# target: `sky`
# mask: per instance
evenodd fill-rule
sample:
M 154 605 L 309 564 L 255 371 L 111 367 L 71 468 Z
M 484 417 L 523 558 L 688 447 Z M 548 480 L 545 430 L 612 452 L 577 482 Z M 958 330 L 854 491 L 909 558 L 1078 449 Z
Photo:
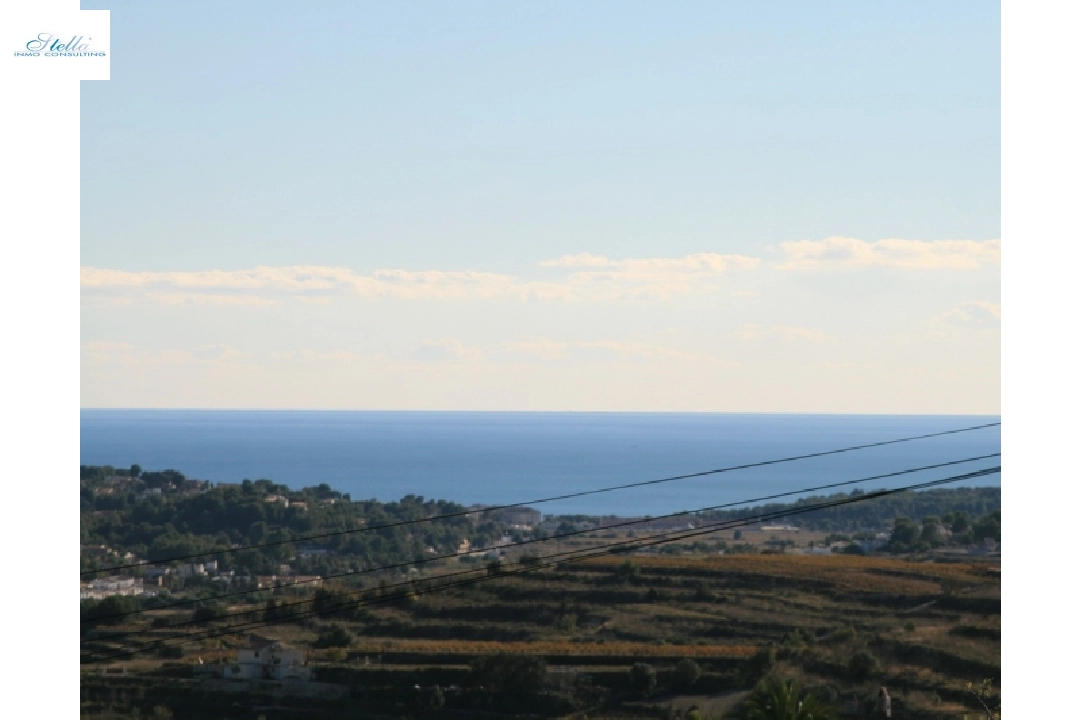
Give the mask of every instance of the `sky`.
M 87 407 L 172 407 L 998 414 L 1000 401 L 1000 57 L 998 4 L 985 2 L 660 3 L 608 2 L 84 2 L 83 9 L 111 9 L 112 80 L 82 84 L 82 406 Z

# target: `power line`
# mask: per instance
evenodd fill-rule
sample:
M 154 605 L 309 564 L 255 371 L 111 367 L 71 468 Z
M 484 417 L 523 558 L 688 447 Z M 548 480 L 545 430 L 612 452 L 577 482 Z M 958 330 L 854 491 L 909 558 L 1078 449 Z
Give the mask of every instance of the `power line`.
M 983 455 L 851 480 L 827 484 L 686 511 L 681 511 L 646 519 L 635 519 L 607 525 L 606 530 L 625 527 L 703 512 L 721 510 L 751 503 L 760 503 L 801 494 L 833 489 L 981 460 L 999 457 L 1000 452 Z M 344 572 L 293 584 L 292 587 L 330 580 L 403 568 L 458 557 L 459 552 L 435 556 L 370 568 Z M 156 610 L 169 609 L 237 597 L 267 591 L 261 588 L 246 590 L 240 590 L 192 600 L 184 600 L 157 606 Z M 512 548 L 571 537 L 593 532 L 593 528 L 568 532 L 542 538 L 534 538 L 505 545 L 501 548 Z M 139 609 L 90 618 L 82 622 L 97 622 L 140 614 L 145 610 Z M 186 622 L 170 626 L 177 627 L 190 623 Z M 132 633 L 120 633 L 112 637 L 116 637 Z
M 272 619 L 260 619 L 216 629 L 203 635 L 180 634 L 148 643 L 136 648 L 104 656 L 99 653 L 87 653 L 99 656 L 98 660 L 86 660 L 90 662 L 104 662 L 170 646 L 169 640 L 179 640 L 183 643 L 234 634 L 242 628 L 256 628 L 280 622 L 295 621 L 319 615 L 331 615 L 341 611 L 369 605 L 400 600 L 412 595 L 420 595 L 515 575 L 612 553 L 622 546 L 634 546 L 627 549 L 639 549 L 775 519 L 878 498 L 912 490 L 926 489 L 954 482 L 999 473 L 1002 469 L 998 466 L 960 475 L 823 503 L 802 508 L 776 511 L 747 518 L 724 521 L 669 537 L 673 532 L 607 544 L 585 550 L 574 550 L 541 557 L 536 565 L 524 566 L 517 570 L 502 571 L 498 574 L 469 578 L 441 585 L 417 588 L 413 580 L 386 586 L 380 592 L 390 588 L 407 586 L 408 590 L 401 595 L 360 600 Z M 472 569 L 441 575 L 427 580 L 436 581 L 465 574 L 478 573 L 479 569 Z M 333 596 L 340 598 L 371 592 L 370 588 Z M 282 605 L 277 609 L 311 604 L 310 599 Z M 222 617 L 238 617 L 259 611 L 249 611 Z M 580 554 L 580 557 L 563 557 Z
M 373 598 L 368 601 L 350 601 L 342 605 L 299 613 L 269 620 L 257 620 L 227 627 L 224 632 L 218 632 L 203 636 L 177 635 L 158 641 L 159 645 L 152 647 L 148 644 L 133 651 L 128 651 L 102 658 L 108 660 L 117 657 L 133 655 L 148 649 L 158 649 L 171 646 L 163 644 L 174 638 L 186 642 L 233 634 L 240 628 L 263 626 L 281 621 L 294 621 L 318 615 L 333 614 L 340 611 L 367 605 L 400 600 L 411 594 L 418 595 L 459 586 L 475 584 L 482 581 L 520 574 L 547 567 L 611 553 L 615 547 L 623 545 L 635 545 L 643 547 L 671 542 L 773 519 L 871 499 L 906 491 L 929 488 L 948 483 L 1000 472 L 999 466 L 966 474 L 913 485 L 891 490 L 877 491 L 873 494 L 824 503 L 818 506 L 768 513 L 756 517 L 720 522 L 710 527 L 682 533 L 679 537 L 665 537 L 673 532 L 662 533 L 661 539 L 645 542 L 655 536 L 604 545 L 599 549 L 575 550 L 547 556 L 541 559 L 550 559 L 585 552 L 590 553 L 580 557 L 549 562 L 543 565 L 503 572 L 496 576 L 485 576 L 467 579 L 434 587 L 419 589 L 415 588 L 412 580 L 382 588 L 409 586 L 410 590 L 399 596 Z M 477 568 L 438 576 L 435 580 L 476 572 Z M 306 600 L 287 604 L 278 608 L 306 605 L 311 602 Z M 344 597 L 365 593 L 371 590 L 361 590 L 337 596 Z M 234 614 L 234 616 L 250 615 L 255 611 Z
M 836 449 L 738 465 L 657 479 L 624 484 L 530 500 L 512 504 L 491 506 L 478 510 L 466 510 L 423 518 L 399 521 L 373 526 L 311 535 L 293 539 L 253 544 L 237 548 L 221 549 L 166 558 L 152 562 L 148 561 L 81 571 L 80 576 L 111 572 L 159 564 L 219 555 L 231 552 L 259 549 L 359 533 L 467 516 L 480 512 L 492 512 L 582 497 L 632 488 L 641 487 L 735 471 L 845 453 L 860 450 L 967 432 L 999 426 L 1002 422 L 994 422 L 974 426 L 852 446 Z

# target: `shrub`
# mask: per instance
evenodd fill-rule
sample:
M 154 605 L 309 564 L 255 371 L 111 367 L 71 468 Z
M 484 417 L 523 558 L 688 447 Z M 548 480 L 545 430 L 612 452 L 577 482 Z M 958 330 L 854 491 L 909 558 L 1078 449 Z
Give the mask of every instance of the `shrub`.
M 574 632 L 577 627 L 577 616 L 572 613 L 565 613 L 556 617 L 554 624 L 554 628 L 559 631 L 567 633 Z
M 224 614 L 226 609 L 224 605 L 214 602 L 208 602 L 206 603 L 201 603 L 195 610 L 192 616 L 192 622 L 203 622 L 219 618 Z
M 478 658 L 470 663 L 469 683 L 475 687 L 482 687 L 493 692 L 520 696 L 537 694 L 543 689 L 546 675 L 546 665 L 542 658 L 531 656 L 508 655 L 497 655 Z
M 313 647 L 318 648 L 344 648 L 349 646 L 353 641 L 354 637 L 349 631 L 342 627 L 335 625 L 319 634 L 317 640 L 313 643 Z
M 650 695 L 656 687 L 657 681 L 656 671 L 651 665 L 643 663 L 635 663 L 632 667 L 629 673 L 629 685 L 632 692 L 640 695 L 646 697 Z
M 848 664 L 849 675 L 853 681 L 860 683 L 869 679 L 879 672 L 879 662 L 876 657 L 865 651 L 862 651 L 855 654 L 850 660 Z
M 136 612 L 139 608 L 139 602 L 137 598 L 132 596 L 117 596 L 108 596 L 100 601 L 89 600 L 81 603 L 81 620 L 94 623 L 117 624 L 125 622 L 126 618 L 121 614 Z M 119 617 L 109 617 L 109 616 L 122 615 Z
M 752 683 L 756 682 L 760 679 L 774 667 L 776 660 L 776 653 L 773 647 L 761 647 L 748 661 L 745 667 L 748 682 Z
M 689 688 L 695 684 L 701 676 L 702 672 L 698 664 L 693 660 L 689 658 L 685 658 L 678 663 L 675 668 L 673 678 L 676 685 L 683 688 Z
M 817 696 L 805 692 L 802 686 L 794 680 L 783 681 L 774 677 L 760 683 L 751 694 L 742 709 L 740 716 L 746 720 L 824 720 L 835 717 L 833 709 L 824 703 Z
M 615 576 L 618 581 L 623 582 L 635 582 L 639 580 L 641 576 L 641 571 L 639 566 L 629 559 L 620 564 L 615 571 Z

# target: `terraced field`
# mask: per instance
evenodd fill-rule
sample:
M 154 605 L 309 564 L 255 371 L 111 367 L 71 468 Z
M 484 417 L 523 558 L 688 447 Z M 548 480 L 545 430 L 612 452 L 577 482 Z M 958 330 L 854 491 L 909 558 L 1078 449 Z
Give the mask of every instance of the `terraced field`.
M 317 680 L 350 688 L 351 702 L 364 704 L 368 717 L 403 717 L 412 713 L 414 685 L 462 686 L 462 695 L 414 717 L 479 715 L 481 707 L 493 717 L 514 717 L 526 711 L 511 704 L 482 703 L 470 689 L 470 660 L 501 654 L 542 657 L 549 668 L 548 694 L 560 700 L 527 708 L 534 715 L 558 716 L 587 711 L 590 718 L 658 717 L 671 706 L 729 707 L 738 704 L 739 695 L 766 672 L 798 678 L 834 703 L 843 716 L 859 712 L 880 684 L 890 688 L 900 717 L 953 718 L 974 710 L 964 684 L 999 677 L 999 567 L 989 561 L 939 562 L 840 555 L 824 556 L 742 555 L 601 558 L 353 610 L 331 616 L 270 625 L 258 633 L 310 649 L 334 626 L 348 631 L 348 647 L 309 650 Z M 239 635 L 190 643 L 173 663 L 179 674 L 199 656 L 206 662 L 229 658 L 245 638 Z M 649 663 L 657 672 L 657 686 L 645 698 L 632 691 L 628 671 L 632 663 Z M 672 670 L 684 658 L 693 659 L 703 671 L 696 684 L 680 687 Z M 174 702 L 177 717 L 198 713 L 198 702 Z M 325 716 L 334 717 L 341 701 L 327 701 Z M 129 665 L 148 671 L 145 658 Z

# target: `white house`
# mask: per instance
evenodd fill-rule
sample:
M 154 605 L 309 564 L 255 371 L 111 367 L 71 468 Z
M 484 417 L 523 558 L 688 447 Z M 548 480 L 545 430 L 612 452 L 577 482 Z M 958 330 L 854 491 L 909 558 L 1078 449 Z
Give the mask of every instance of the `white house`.
M 253 635 L 249 637 L 248 647 L 238 650 L 236 661 L 223 666 L 223 677 L 229 679 L 241 679 L 306 680 L 310 678 L 311 670 L 305 665 L 303 651 L 280 642 Z
M 128 577 L 110 576 L 112 577 L 100 578 L 80 585 L 80 600 L 89 599 L 99 600 L 115 595 L 126 596 L 156 595 L 157 591 L 146 589 L 142 579 Z
M 273 494 L 265 497 L 263 502 L 272 503 L 279 503 L 283 505 L 287 508 L 290 506 L 290 501 L 286 497 Z
M 177 574 L 181 577 L 187 577 L 193 575 L 206 575 L 205 563 L 190 563 L 179 565 L 176 570 Z

